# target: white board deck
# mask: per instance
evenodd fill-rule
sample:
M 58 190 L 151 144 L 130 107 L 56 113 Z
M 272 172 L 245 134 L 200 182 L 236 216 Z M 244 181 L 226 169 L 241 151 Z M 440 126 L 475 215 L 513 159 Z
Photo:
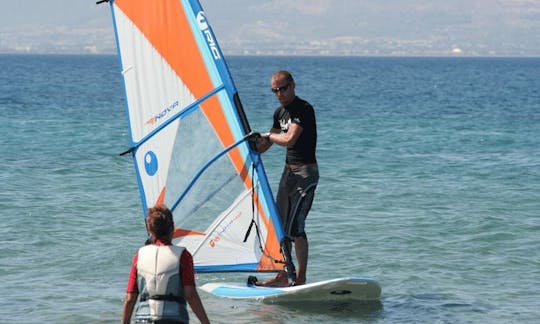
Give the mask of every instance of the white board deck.
M 371 278 L 353 277 L 346 277 L 321 281 L 298 286 L 288 287 L 271 287 L 249 286 L 247 284 L 221 283 L 208 283 L 201 286 L 201 289 L 216 296 L 235 299 L 249 299 L 272 303 L 287 302 L 312 301 L 316 302 L 329 301 L 375 301 L 379 300 L 381 293 L 381 288 L 377 281 Z

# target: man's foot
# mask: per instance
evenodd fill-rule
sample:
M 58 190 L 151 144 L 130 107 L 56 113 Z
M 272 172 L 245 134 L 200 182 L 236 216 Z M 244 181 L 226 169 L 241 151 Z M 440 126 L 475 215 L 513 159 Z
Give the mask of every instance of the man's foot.
M 306 281 L 305 279 L 302 280 L 298 278 L 296 280 L 290 283 L 290 286 L 297 286 L 304 285 Z
M 279 272 L 276 276 L 276 277 L 269 279 L 265 281 L 256 281 L 255 284 L 256 286 L 260 286 L 281 287 L 286 287 L 288 286 L 288 282 L 287 275 L 285 272 Z

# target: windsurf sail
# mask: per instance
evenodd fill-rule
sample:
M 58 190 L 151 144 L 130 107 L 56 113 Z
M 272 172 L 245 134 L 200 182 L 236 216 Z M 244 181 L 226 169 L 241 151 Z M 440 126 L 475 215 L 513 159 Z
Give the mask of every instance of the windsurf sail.
M 184 246 L 192 253 L 196 272 L 263 271 L 283 270 L 284 257 L 279 250 L 285 236 L 260 156 L 250 144 L 251 131 L 225 60 L 204 11 L 197 0 L 111 0 L 110 3 L 124 87 L 132 153 L 144 211 L 158 203 L 164 203 L 172 210 L 176 227 L 173 243 Z

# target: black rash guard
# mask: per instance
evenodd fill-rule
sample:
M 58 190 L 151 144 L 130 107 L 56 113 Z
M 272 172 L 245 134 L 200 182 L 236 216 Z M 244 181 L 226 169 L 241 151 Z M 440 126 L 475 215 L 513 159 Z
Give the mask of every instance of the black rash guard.
M 295 123 L 302 127 L 302 132 L 293 147 L 287 147 L 286 160 L 286 164 L 310 164 L 317 163 L 316 156 L 316 150 L 317 134 L 315 114 L 313 107 L 308 102 L 296 96 L 292 103 L 284 107 L 280 106 L 275 110 L 273 118 L 273 129 L 279 129 L 283 132 L 287 132 L 291 123 Z

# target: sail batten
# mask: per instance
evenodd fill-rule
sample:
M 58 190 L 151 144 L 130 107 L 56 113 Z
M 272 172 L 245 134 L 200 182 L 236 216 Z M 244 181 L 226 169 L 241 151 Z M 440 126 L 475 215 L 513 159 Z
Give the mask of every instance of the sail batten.
M 199 99 L 190 104 L 175 114 L 169 119 L 144 137 L 139 141 L 135 143 L 135 147 L 139 146 L 153 136 L 172 122 L 177 119 L 181 119 L 183 118 L 195 110 L 200 108 L 200 104 L 206 100 L 220 91 L 224 90 L 224 84 L 214 89 Z M 174 108 L 178 105 L 178 101 L 173 103 L 173 104 L 166 108 L 157 115 L 153 116 L 147 123 L 155 123 L 157 119 L 159 119 L 161 114 L 164 114 L 164 112 Z
M 143 216 L 147 209 L 157 203 L 164 203 L 172 210 L 176 228 L 173 243 L 184 246 L 192 253 L 196 272 L 277 271 L 282 269 L 280 245 L 284 235 L 272 194 L 259 153 L 255 152 L 248 141 L 251 130 L 223 55 L 204 11 L 197 0 L 111 0 L 110 2 L 126 100 L 126 109 L 136 177 L 141 197 Z M 256 229 L 248 231 L 255 224 Z

